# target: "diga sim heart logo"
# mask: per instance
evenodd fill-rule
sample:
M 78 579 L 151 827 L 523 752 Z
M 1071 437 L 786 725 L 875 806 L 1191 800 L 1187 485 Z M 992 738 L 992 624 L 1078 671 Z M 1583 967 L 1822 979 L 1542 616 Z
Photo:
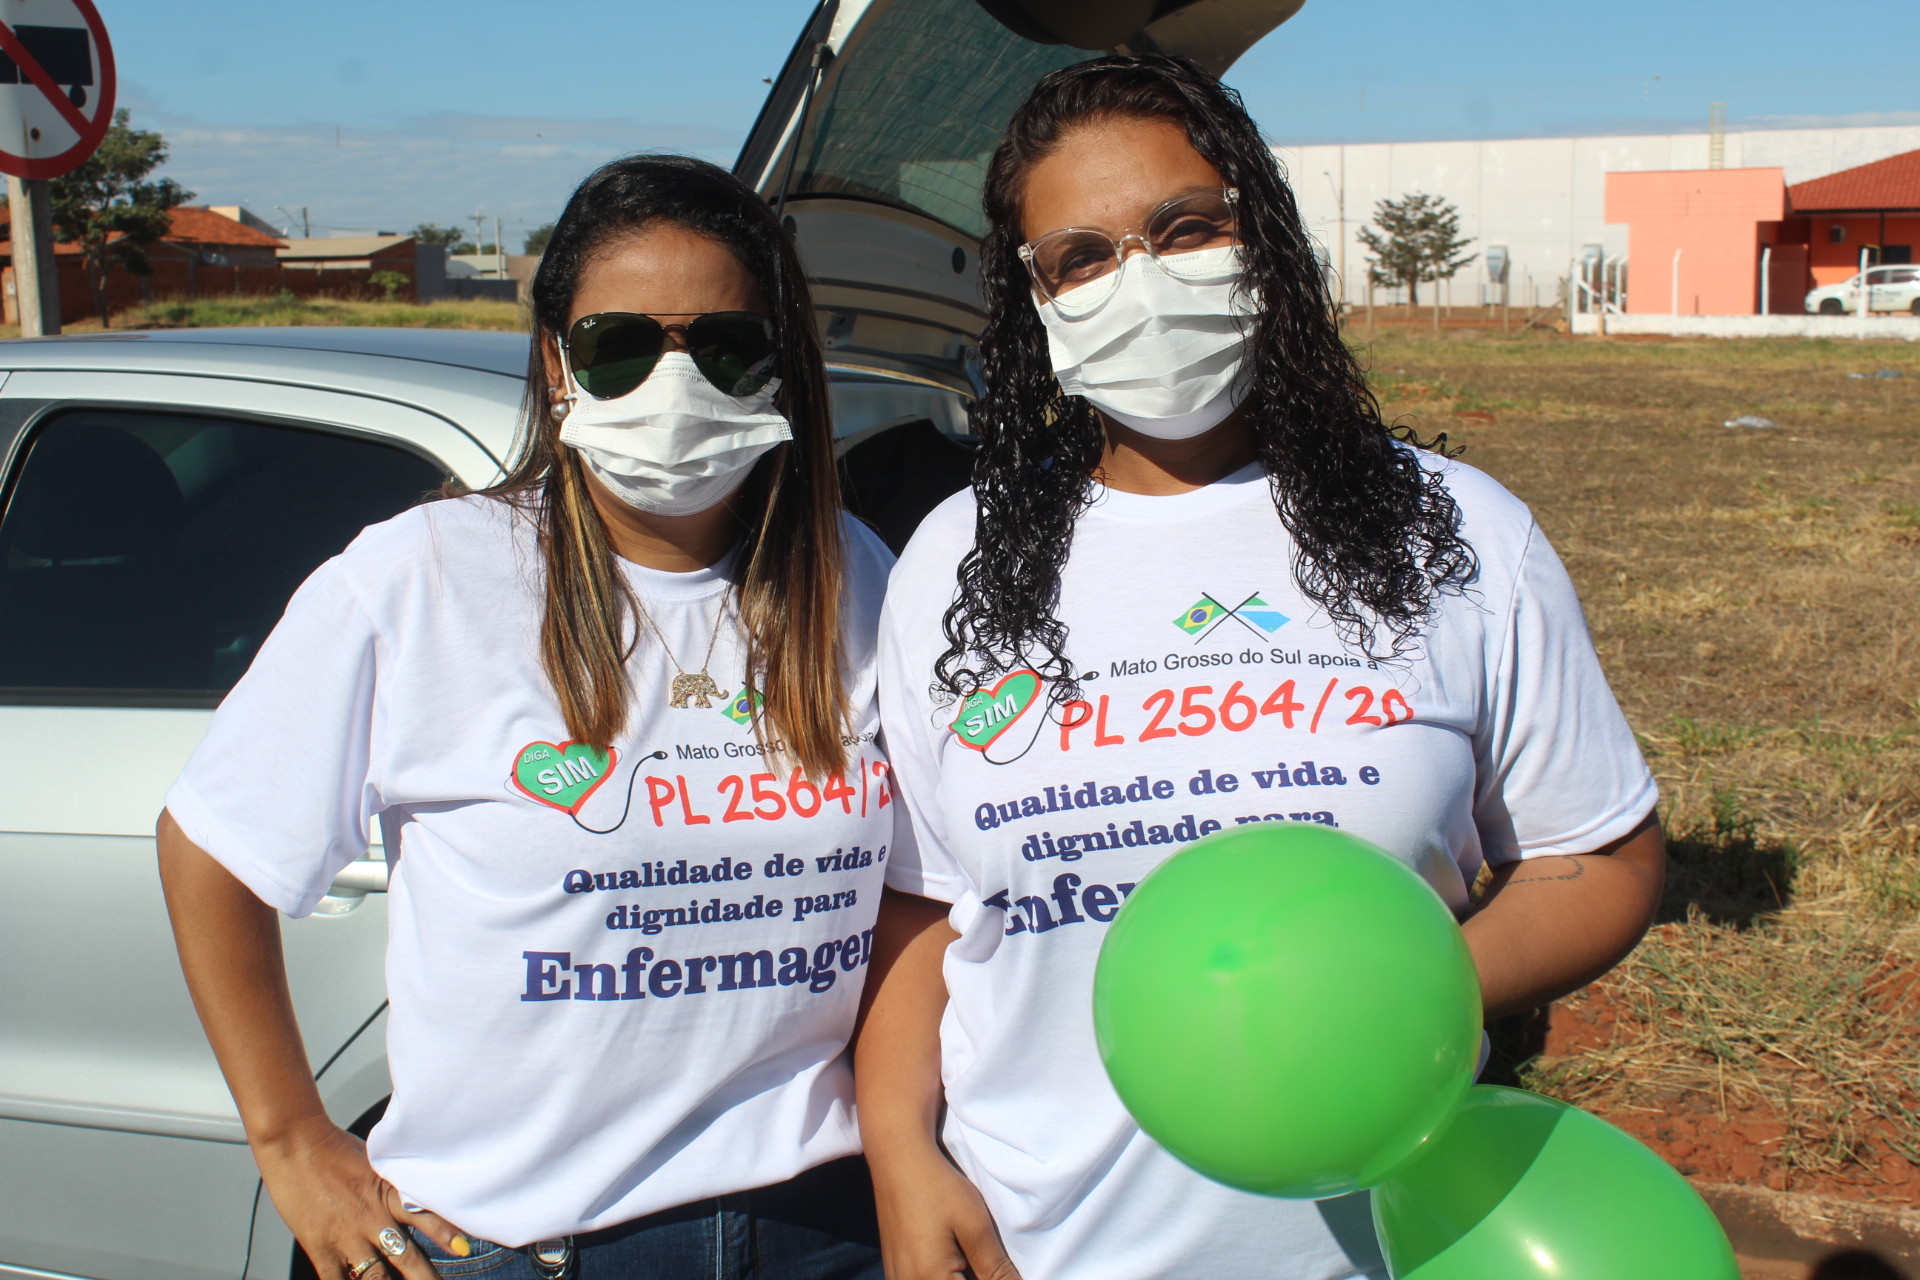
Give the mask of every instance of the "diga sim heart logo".
M 990 690 L 976 690 L 961 701 L 958 714 L 949 727 L 962 745 L 983 753 L 1035 704 L 1044 683 L 1032 669 L 1020 669 L 1007 674 Z
M 518 753 L 512 779 L 516 788 L 531 799 L 575 816 L 587 800 L 604 782 L 618 762 L 617 749 L 603 749 L 587 742 L 573 741 L 557 744 L 538 740 L 528 744 Z

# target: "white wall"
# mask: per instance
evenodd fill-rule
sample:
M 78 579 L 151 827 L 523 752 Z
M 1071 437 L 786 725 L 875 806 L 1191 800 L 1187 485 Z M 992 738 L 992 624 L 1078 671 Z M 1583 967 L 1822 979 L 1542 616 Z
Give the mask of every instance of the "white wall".
M 1920 344 L 1920 325 L 1905 315 L 1881 313 L 1866 317 L 1855 314 L 1838 316 L 1815 314 L 1723 315 L 1609 314 L 1604 325 L 1607 333 L 1726 338 L 1774 337 L 1868 339 L 1898 339 Z M 1601 330 L 1599 313 L 1574 314 L 1572 332 L 1576 334 L 1598 334 Z
M 1460 210 L 1462 234 L 1474 240 L 1469 252 L 1482 253 L 1489 243 L 1509 246 L 1511 300 L 1516 307 L 1528 302 L 1530 275 L 1542 303 L 1551 302 L 1572 258 L 1586 245 L 1599 244 L 1609 258 L 1627 252 L 1627 226 L 1603 223 L 1606 172 L 1707 168 L 1709 135 L 1691 134 L 1275 147 L 1311 232 L 1321 240 L 1335 269 L 1341 267 L 1341 209 L 1335 193 L 1345 168 L 1345 287 L 1335 286 L 1351 304 L 1366 302 L 1366 251 L 1356 232 L 1370 223 L 1376 201 L 1420 191 L 1443 196 Z M 1788 185 L 1919 148 L 1920 126 L 1729 132 L 1725 139 L 1725 167 L 1783 167 Z M 1451 281 L 1445 298 L 1456 306 L 1479 303 L 1485 278 L 1481 257 Z M 1388 291 L 1380 290 L 1377 301 L 1390 301 Z

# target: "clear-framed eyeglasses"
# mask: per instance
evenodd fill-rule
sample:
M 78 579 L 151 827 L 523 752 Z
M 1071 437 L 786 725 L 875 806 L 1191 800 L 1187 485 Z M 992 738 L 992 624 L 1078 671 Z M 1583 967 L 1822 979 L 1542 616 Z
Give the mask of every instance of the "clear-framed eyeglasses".
M 1128 241 L 1134 242 L 1174 275 L 1180 274 L 1177 259 L 1181 255 L 1237 244 L 1236 206 L 1237 188 L 1196 191 L 1167 201 L 1155 209 L 1140 227 L 1126 229 L 1117 237 L 1096 229 L 1070 227 L 1048 232 L 1021 246 L 1018 251 L 1041 295 L 1052 302 L 1068 298 L 1075 309 L 1096 305 L 1116 289 Z

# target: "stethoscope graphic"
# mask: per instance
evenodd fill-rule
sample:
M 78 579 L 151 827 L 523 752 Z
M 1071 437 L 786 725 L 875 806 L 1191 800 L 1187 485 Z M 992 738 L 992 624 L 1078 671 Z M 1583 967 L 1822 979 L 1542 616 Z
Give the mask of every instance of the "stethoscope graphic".
M 625 800 L 619 820 L 607 829 L 593 828 L 582 822 L 577 813 L 569 812 L 568 816 L 582 830 L 595 835 L 606 835 L 617 831 L 624 825 L 630 813 L 633 789 L 640 766 L 648 761 L 668 759 L 668 752 L 663 748 L 636 758 L 630 771 Z M 509 791 L 513 791 L 513 782 L 510 776 L 506 785 Z
M 1059 705 L 1050 701 L 1045 710 L 1034 722 L 1033 730 L 1023 746 L 1016 754 L 1004 759 L 996 759 L 990 754 L 990 750 L 982 750 L 981 755 L 990 765 L 1007 766 L 1017 763 L 1037 745 L 1040 735 L 1050 723 L 1059 727 L 1065 723 L 1059 717 Z M 1100 674 L 1096 671 L 1087 671 L 1077 678 L 1079 682 L 1095 680 Z

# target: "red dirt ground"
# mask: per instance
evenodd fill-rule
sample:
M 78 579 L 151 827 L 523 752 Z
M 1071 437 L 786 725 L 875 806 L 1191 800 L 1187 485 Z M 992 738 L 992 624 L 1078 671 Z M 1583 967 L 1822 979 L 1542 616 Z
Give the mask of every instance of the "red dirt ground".
M 1875 1118 L 1860 1126 L 1854 1157 L 1835 1170 L 1818 1172 L 1793 1167 L 1781 1157 L 1783 1141 L 1791 1137 L 1782 1116 L 1760 1102 L 1729 1097 L 1724 1105 L 1713 1088 L 1668 1092 L 1657 1099 L 1642 1098 L 1631 1104 L 1606 1105 L 1598 1098 L 1582 1104 L 1643 1141 L 1685 1175 L 1704 1182 L 1745 1184 L 1839 1198 L 1908 1204 L 1920 1203 L 1920 1168 L 1889 1145 L 1888 1137 L 1904 1138 L 1910 1148 L 1918 1135 L 1899 1132 L 1885 1120 Z M 1553 1059 L 1604 1049 L 1645 1037 L 1647 1026 L 1622 1015 L 1603 982 L 1554 1004 L 1544 1052 Z M 1920 964 L 1906 961 L 1873 985 L 1880 1000 L 1920 1021 Z M 1910 1110 L 1920 1109 L 1915 1080 L 1896 1078 L 1877 1082 Z M 1797 1137 L 1802 1144 L 1832 1139 L 1831 1132 L 1804 1124 Z M 1800 1075 L 1800 1069 L 1783 1060 L 1775 1064 L 1783 1075 Z

